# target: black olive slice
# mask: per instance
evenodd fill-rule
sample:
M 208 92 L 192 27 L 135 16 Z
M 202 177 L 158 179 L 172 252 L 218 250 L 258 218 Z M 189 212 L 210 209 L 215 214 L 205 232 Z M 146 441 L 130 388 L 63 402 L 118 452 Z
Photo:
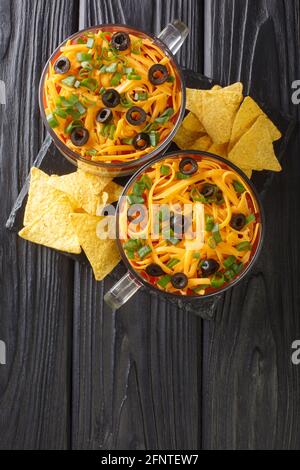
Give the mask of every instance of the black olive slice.
M 67 73 L 70 69 L 71 65 L 69 60 L 67 57 L 61 56 L 56 61 L 54 65 L 54 69 L 57 74 L 63 74 Z
M 213 259 L 208 259 L 201 262 L 201 270 L 203 275 L 205 276 L 209 276 L 216 273 L 218 271 L 219 267 L 219 263 Z
M 162 84 L 167 81 L 169 77 L 169 73 L 167 68 L 163 65 L 159 64 L 155 64 L 149 69 L 148 76 L 149 81 L 154 85 L 158 85 Z
M 214 196 L 216 188 L 214 185 L 207 183 L 203 185 L 201 192 L 202 195 L 207 198 L 210 197 Z
M 134 126 L 138 126 L 142 124 L 146 121 L 147 115 L 145 111 L 141 108 L 137 106 L 133 106 L 127 111 L 126 115 L 126 119 L 128 123 Z
M 191 175 L 195 174 L 198 170 L 198 164 L 195 159 L 194 159 L 190 157 L 187 157 L 182 159 L 179 165 L 179 169 L 182 174 L 187 175 Z
M 146 273 L 150 276 L 154 277 L 158 277 L 163 275 L 165 274 L 161 267 L 158 265 L 154 263 L 147 266 L 146 271 Z
M 71 140 L 74 145 L 79 147 L 85 145 L 87 142 L 89 138 L 89 132 L 86 128 L 82 127 L 75 127 L 71 133 Z
M 244 214 L 236 214 L 234 215 L 233 215 L 230 222 L 230 226 L 234 229 L 238 231 L 242 230 L 245 227 L 246 223 L 246 218 Z
M 96 121 L 100 123 L 107 123 L 111 121 L 113 116 L 111 109 L 107 108 L 104 108 L 100 109 L 96 117 Z
M 147 133 L 140 133 L 136 135 L 133 140 L 133 146 L 134 146 L 136 150 L 145 150 L 150 144 L 150 139 Z
M 175 273 L 171 278 L 171 282 L 172 284 L 175 289 L 184 289 L 188 284 L 188 280 L 187 276 L 183 273 Z
M 129 48 L 131 42 L 130 39 L 129 35 L 125 32 L 118 32 L 114 34 L 111 39 L 111 47 L 116 49 L 119 51 L 124 51 Z
M 109 108 L 113 108 L 119 105 L 121 99 L 119 93 L 114 89 L 107 89 L 103 95 L 102 96 L 102 101 L 105 106 Z

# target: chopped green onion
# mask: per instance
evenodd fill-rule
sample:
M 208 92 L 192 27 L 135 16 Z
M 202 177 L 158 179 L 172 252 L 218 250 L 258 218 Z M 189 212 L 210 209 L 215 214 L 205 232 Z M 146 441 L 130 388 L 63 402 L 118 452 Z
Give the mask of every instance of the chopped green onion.
M 81 83 L 79 80 L 76 80 L 74 84 L 75 89 L 76 88 L 79 88 Z
M 85 40 L 81 37 L 77 39 L 77 44 L 86 44 Z
M 77 102 L 74 106 L 76 110 L 81 114 L 79 115 L 82 115 L 86 113 L 86 108 L 79 102 Z
M 165 288 L 166 288 L 168 284 L 169 284 L 171 280 L 171 276 L 170 275 L 166 275 L 162 277 L 161 277 L 159 281 L 157 283 L 160 287 Z
M 237 245 L 236 248 L 239 252 L 246 251 L 251 251 L 252 249 L 252 244 L 251 246 L 250 242 L 246 241 L 244 242 L 242 242 Z
M 126 138 L 122 139 L 122 144 L 131 145 L 133 144 L 133 138 Z
M 250 214 L 247 218 L 246 216 L 246 225 L 247 225 L 255 221 L 256 219 L 255 215 L 254 214 Z
M 138 254 L 141 260 L 142 259 L 143 259 L 149 255 L 152 251 L 151 247 L 147 245 L 144 246 L 138 250 Z
M 132 107 L 133 105 L 133 103 L 129 100 L 127 98 L 125 94 L 122 94 L 121 97 L 121 99 L 120 103 L 123 107 L 128 108 Z
M 122 74 L 120 72 L 116 72 L 112 78 L 110 84 L 111 82 L 111 86 L 117 86 L 119 85 L 122 78 Z
M 96 79 L 91 78 L 87 78 L 81 81 L 81 86 L 90 89 L 91 91 L 95 91 L 97 89 L 98 85 L 98 83 Z
M 55 128 L 59 126 L 59 123 L 56 118 L 54 114 L 50 114 L 48 115 L 47 116 L 47 121 L 51 128 Z
M 224 275 L 220 272 L 219 272 L 215 274 L 211 280 L 211 286 L 214 288 L 219 288 L 223 286 L 225 282 L 225 280 Z
M 173 115 L 174 113 L 174 109 L 172 108 L 168 108 L 157 118 L 156 118 L 154 122 L 161 124 L 165 124 Z
M 236 257 L 232 255 L 229 256 L 229 257 L 225 259 L 223 263 L 225 268 L 231 268 L 232 266 L 236 261 Z
M 86 154 L 89 155 L 94 156 L 98 154 L 96 153 L 98 153 L 96 149 L 90 149 L 86 151 Z
M 127 75 L 128 80 L 140 80 L 143 78 L 140 75 L 132 73 L 131 73 Z
M 135 239 L 129 239 L 128 241 L 124 243 L 123 247 L 125 250 L 134 251 L 140 248 L 140 241 Z
M 137 196 L 142 196 L 145 190 L 145 186 L 144 183 L 140 182 L 136 182 L 133 187 L 133 194 Z
M 241 194 L 245 192 L 246 190 L 244 186 L 238 181 L 233 181 L 233 185 L 236 192 Z
M 153 184 L 151 179 L 150 178 L 147 174 L 145 174 L 141 177 L 140 181 L 144 183 L 146 187 L 146 188 L 150 190 L 152 186 L 152 184 Z
M 243 263 L 234 263 L 231 267 L 231 268 L 235 273 L 236 275 L 239 274 L 243 267 Z
M 148 98 L 148 93 L 146 92 L 137 92 L 136 94 L 135 92 L 134 99 L 136 101 L 146 101 Z
M 133 41 L 131 49 L 131 52 L 134 54 L 139 55 L 141 54 L 142 40 L 143 39 L 138 39 L 135 41 Z
M 186 175 L 180 172 L 177 172 L 176 175 L 176 179 L 180 180 L 189 179 L 190 177 L 190 175 Z
M 66 128 L 65 131 L 68 135 L 69 134 L 77 127 L 82 127 L 83 125 L 82 121 L 78 120 L 76 120 L 72 121 Z
M 206 215 L 205 217 L 206 221 L 205 230 L 208 232 L 212 232 L 215 225 L 214 218 L 212 216 Z
M 222 238 L 219 230 L 219 224 L 215 224 L 212 230 L 213 236 L 214 241 L 215 239 L 216 244 L 218 244 L 222 242 Z
M 76 80 L 76 77 L 74 76 L 69 76 L 67 77 L 61 81 L 64 85 L 71 87 L 73 87 Z
M 174 83 L 175 81 L 175 77 L 173 76 L 169 76 L 167 80 L 167 82 L 169 82 Z
M 163 204 L 159 212 L 159 221 L 162 222 L 169 220 L 170 216 L 170 210 L 168 206 L 164 205 Z M 174 236 L 174 233 L 173 234 Z
M 167 263 L 167 267 L 170 269 L 171 269 L 179 263 L 181 261 L 178 259 L 174 258 L 168 261 L 170 262 Z
M 199 192 L 197 188 L 193 188 L 191 191 L 190 195 L 194 202 L 198 202 L 205 203 L 207 202 L 206 198 Z
M 208 241 L 208 244 L 211 249 L 215 249 L 217 245 L 217 244 L 214 238 L 212 237 L 210 237 Z
M 111 63 L 109 66 L 106 66 L 106 72 L 109 73 L 113 73 L 117 71 L 117 69 L 118 63 L 116 62 Z
M 126 67 L 124 68 L 124 72 L 127 76 L 127 74 L 130 74 L 134 72 L 134 69 L 131 67 Z
M 116 131 L 116 126 L 113 124 L 110 126 L 109 135 L 110 140 L 113 140 L 114 139 L 114 135 Z
M 193 256 L 194 259 L 200 259 L 201 255 L 200 253 L 194 253 Z
M 149 134 L 150 144 L 152 147 L 156 147 L 158 144 L 160 139 L 160 135 L 159 132 L 153 131 L 152 130 Z
M 100 73 L 105 73 L 106 71 L 106 65 L 102 65 L 100 69 Z
M 143 197 L 137 196 L 133 194 L 132 195 L 128 195 L 127 198 L 130 205 L 139 204 L 144 204 L 144 202 L 145 202 Z
M 67 113 L 65 112 L 63 108 L 57 107 L 56 107 L 54 111 L 54 114 L 57 115 L 62 118 L 66 118 L 67 117 Z
M 95 46 L 94 45 L 95 42 L 93 38 L 88 38 L 86 45 L 86 46 L 91 49 Z
M 101 87 L 100 92 L 99 91 L 100 95 L 103 95 L 104 94 L 106 90 L 105 87 Z
M 167 241 L 169 242 L 173 245 L 176 246 L 179 242 L 180 244 L 180 240 L 176 238 L 172 237 Z
M 128 259 L 132 260 L 135 259 L 135 255 L 134 251 L 126 250 L 126 254 Z
M 171 172 L 171 170 L 169 166 L 163 165 L 160 168 L 160 174 L 164 176 L 169 176 Z
M 227 270 L 224 274 L 225 278 L 227 281 L 231 281 L 235 276 L 236 275 L 234 271 L 231 269 Z
M 81 53 L 77 53 L 76 58 L 78 62 L 90 62 L 92 59 L 92 55 L 87 53 L 79 52 Z

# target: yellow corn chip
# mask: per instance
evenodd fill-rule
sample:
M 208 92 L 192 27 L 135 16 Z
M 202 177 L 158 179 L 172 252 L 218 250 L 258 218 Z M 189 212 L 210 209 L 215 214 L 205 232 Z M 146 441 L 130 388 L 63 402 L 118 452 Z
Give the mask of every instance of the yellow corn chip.
M 242 90 L 242 84 L 238 83 L 218 90 L 212 90 L 202 95 L 202 117 L 201 121 L 212 140 L 215 144 L 224 144 L 229 142 L 233 125 L 237 111 L 243 99 Z
M 100 201 L 100 194 L 111 181 L 111 178 L 105 177 L 100 177 L 80 170 L 63 176 L 51 176 L 49 182 L 52 187 L 65 193 L 74 199 L 77 203 L 79 208 L 83 208 L 87 212 L 93 215 L 96 214 L 97 207 Z
M 247 169 L 241 168 L 241 169 L 246 175 L 250 180 L 252 176 L 252 171 L 251 169 Z
M 202 124 L 194 113 L 190 112 L 185 118 L 182 123 L 182 127 L 189 132 L 195 136 L 195 138 L 199 137 L 202 133 L 206 133 L 206 132 Z
M 253 125 L 241 138 L 229 154 L 228 158 L 239 167 L 246 169 L 250 169 L 259 171 L 262 169 L 274 171 L 281 171 L 281 167 L 275 155 L 271 135 L 270 135 L 268 119 L 264 116 L 260 116 Z
M 48 183 L 50 177 L 45 173 L 36 167 L 32 167 L 31 169 L 30 186 L 29 190 L 28 199 L 26 206 L 24 218 L 24 226 L 26 226 L 33 222 L 36 218 L 40 216 L 49 206 L 49 205 L 63 194 L 52 187 Z
M 244 100 L 239 109 L 236 116 L 235 120 L 233 124 L 232 132 L 229 147 L 230 151 L 238 141 L 247 130 L 249 130 L 259 116 L 263 116 L 267 117 L 260 107 L 258 105 L 249 95 Z M 268 119 L 268 122 L 270 134 L 273 141 L 277 140 L 282 137 L 280 132 L 272 122 L 272 121 Z
M 213 143 L 209 148 L 208 150 L 209 152 L 220 156 L 224 158 L 227 158 L 227 145 L 225 144 L 217 145 Z
M 37 218 L 31 223 L 25 227 L 19 232 L 19 236 L 29 241 L 39 244 L 62 251 L 77 254 L 81 252 L 80 244 L 68 216 L 74 211 L 74 207 L 66 195 L 62 194 L 51 203 L 48 202 L 49 207 Z
M 204 135 L 199 138 L 192 144 L 190 148 L 191 150 L 206 151 L 210 148 L 212 144 L 212 140 L 211 139 L 208 135 Z
M 97 224 L 104 218 L 102 217 L 92 216 L 88 214 L 81 214 L 75 213 L 70 215 L 71 222 L 76 232 L 82 247 L 91 264 L 96 280 L 101 281 L 112 271 L 119 262 L 121 258 L 115 241 L 110 239 L 104 240 L 100 239 L 97 235 Z
M 113 181 L 111 181 L 107 186 L 105 186 L 104 190 L 108 195 L 107 202 L 105 203 L 110 204 L 111 204 L 118 201 L 118 200 L 122 193 L 124 188 Z

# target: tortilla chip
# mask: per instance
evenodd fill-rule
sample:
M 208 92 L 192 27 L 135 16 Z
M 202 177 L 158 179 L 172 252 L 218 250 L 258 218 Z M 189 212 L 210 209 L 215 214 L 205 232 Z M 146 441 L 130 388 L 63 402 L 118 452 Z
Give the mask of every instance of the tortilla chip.
M 208 135 L 204 135 L 199 138 L 192 144 L 190 148 L 191 150 L 206 151 L 210 148 L 212 144 L 212 140 L 211 139 Z
M 198 118 L 194 113 L 190 112 L 191 113 L 188 113 L 184 120 L 183 119 L 182 126 L 183 128 L 188 131 L 195 136 L 195 139 L 199 137 L 201 134 L 206 133 L 206 132 L 202 124 Z
M 224 158 L 227 158 L 227 144 L 217 145 L 213 143 L 209 148 L 208 150 L 209 152 L 220 156 Z
M 105 185 L 104 192 L 108 194 L 107 203 L 107 204 L 111 204 L 118 201 L 122 193 L 124 188 L 113 181 L 111 181 L 106 187 Z
M 111 178 L 105 177 L 100 177 L 80 170 L 63 176 L 51 176 L 49 182 L 50 185 L 56 189 L 61 191 L 67 194 L 77 202 L 79 208 L 83 208 L 87 212 L 92 215 L 96 214 L 97 207 L 100 201 L 100 194 L 107 185 L 111 182 Z
M 240 107 L 238 111 L 233 125 L 229 147 L 230 151 L 238 141 L 247 130 L 249 130 L 259 116 L 263 116 L 267 117 L 265 114 L 255 101 L 248 95 L 244 100 Z M 272 121 L 268 119 L 269 130 L 272 140 L 275 141 L 281 138 L 281 133 L 272 122 Z
M 70 217 L 71 222 L 77 234 L 80 243 L 92 267 L 96 280 L 101 281 L 115 268 L 121 259 L 115 240 L 108 239 L 106 240 L 101 240 L 97 235 L 97 226 L 100 221 L 103 220 L 103 217 L 92 216 L 88 214 L 82 214 L 72 213 Z
M 28 195 L 28 199 L 25 210 L 24 221 L 24 226 L 26 226 L 33 222 L 36 218 L 40 216 L 49 206 L 49 205 L 63 194 L 47 184 L 50 178 L 46 173 L 35 167 L 32 167 L 31 170 L 30 182 L 30 186 Z
M 67 195 L 62 194 L 51 204 L 49 206 L 49 200 L 47 209 L 37 218 L 31 223 L 25 227 L 19 232 L 19 236 L 29 241 L 39 244 L 62 251 L 77 254 L 81 253 L 81 248 L 78 239 L 70 222 L 69 215 L 75 210 Z
M 250 180 L 252 176 L 252 171 L 251 169 L 247 169 L 241 168 L 241 169 Z
M 202 107 L 201 120 L 208 134 L 211 138 L 214 144 L 224 144 L 229 142 L 233 125 L 237 111 L 243 99 L 242 90 L 242 84 L 238 83 L 228 87 L 223 88 L 219 90 L 212 90 L 202 95 Z
M 260 116 L 253 125 L 241 138 L 229 154 L 228 158 L 238 166 L 242 168 L 255 170 L 259 171 L 263 169 L 274 171 L 281 171 L 281 166 L 276 157 L 274 152 L 273 143 L 270 133 L 268 119 L 264 116 Z

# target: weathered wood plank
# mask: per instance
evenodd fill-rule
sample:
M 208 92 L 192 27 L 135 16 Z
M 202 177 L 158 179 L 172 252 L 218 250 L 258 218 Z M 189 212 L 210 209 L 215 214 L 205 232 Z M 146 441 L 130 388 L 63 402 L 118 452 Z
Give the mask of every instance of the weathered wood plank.
M 144 292 L 140 293 L 117 313 L 109 311 L 103 303 L 103 294 L 112 286 L 113 280 L 108 279 L 102 284 L 94 282 L 90 270 L 76 265 L 75 276 L 73 399 L 73 448 L 140 449 L 196 449 L 201 439 L 199 432 L 200 386 L 201 364 L 199 357 L 201 346 L 201 321 L 194 316 L 189 316 L 176 308 Z M 201 3 L 194 0 L 139 1 L 135 0 L 113 1 L 81 1 L 81 26 L 111 22 L 120 22 L 143 28 L 147 31 L 159 32 L 169 20 L 178 17 L 190 24 L 193 31 L 192 36 L 199 38 L 197 48 L 185 46 L 186 55 L 182 55 L 180 59 L 183 65 L 201 70 L 202 30 L 202 16 Z
M 284 160 L 282 173 L 276 175 L 264 201 L 267 222 L 264 249 L 259 261 L 250 278 L 225 296 L 224 304 L 219 307 L 216 324 L 206 324 L 204 332 L 205 351 L 204 360 L 203 442 L 205 448 L 228 449 L 299 449 L 300 431 L 299 421 L 300 401 L 300 368 L 291 364 L 291 343 L 300 337 L 299 302 L 299 254 L 298 241 L 300 206 L 300 190 L 297 176 L 300 171 L 299 151 L 300 147 L 299 136 L 295 136 Z M 206 55 L 205 73 L 227 84 L 241 79 L 249 92 L 258 95 L 271 106 L 299 118 L 299 108 L 291 103 L 291 82 L 300 78 L 299 46 L 299 2 L 263 0 L 253 1 L 227 0 L 223 2 L 207 0 L 208 21 L 205 40 L 206 48 L 210 53 Z
M 1 304 L 0 327 L 0 338 L 7 343 L 7 364 L 0 367 L 0 448 L 9 449 L 67 448 L 69 444 L 70 400 L 70 367 L 73 273 L 73 264 L 65 258 L 45 248 L 36 247 L 19 239 L 4 228 L 8 215 L 42 142 L 44 132 L 38 109 L 38 87 L 41 71 L 50 53 L 63 38 L 77 29 L 78 13 L 78 1 L 61 0 L 52 2 L 26 0 L 21 2 L 3 0 L 0 7 L 0 79 L 6 84 L 6 107 L 0 105 L 0 182 L 2 195 L 0 218 L 0 300 Z

